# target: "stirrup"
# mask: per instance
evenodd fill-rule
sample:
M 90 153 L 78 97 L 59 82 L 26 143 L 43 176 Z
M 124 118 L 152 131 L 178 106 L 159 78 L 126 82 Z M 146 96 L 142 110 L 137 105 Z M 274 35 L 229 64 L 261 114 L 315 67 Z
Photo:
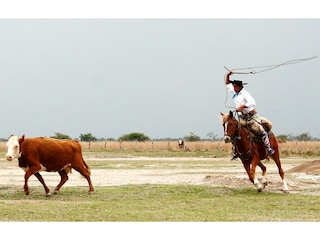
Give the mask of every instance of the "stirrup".
M 236 160 L 237 160 L 238 156 L 237 154 L 234 154 L 232 158 L 231 157 L 231 161 Z

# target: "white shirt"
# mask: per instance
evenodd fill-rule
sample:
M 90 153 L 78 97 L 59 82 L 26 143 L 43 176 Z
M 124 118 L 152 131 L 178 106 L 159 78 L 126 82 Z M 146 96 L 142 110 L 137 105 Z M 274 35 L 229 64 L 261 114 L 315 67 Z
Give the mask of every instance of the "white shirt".
M 242 90 L 238 93 L 235 92 L 235 91 L 232 83 L 230 83 L 226 85 L 228 91 L 234 93 L 233 97 L 236 108 L 237 108 L 242 105 L 244 105 L 247 107 L 243 109 L 243 113 L 245 114 L 255 109 L 256 104 L 254 99 L 248 91 L 246 91 L 243 87 Z

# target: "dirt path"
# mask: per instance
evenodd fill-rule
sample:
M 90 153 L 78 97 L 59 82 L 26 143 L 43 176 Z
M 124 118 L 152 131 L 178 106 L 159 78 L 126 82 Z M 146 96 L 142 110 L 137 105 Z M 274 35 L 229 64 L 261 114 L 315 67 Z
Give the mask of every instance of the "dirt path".
M 188 169 L 180 166 L 170 169 L 152 169 L 152 167 L 147 169 L 120 169 L 92 169 L 92 181 L 95 186 L 112 186 L 134 184 L 179 184 L 206 185 L 236 188 L 255 188 L 249 181 L 240 161 L 231 168 L 225 167 L 210 169 L 203 167 Z M 307 161 L 299 166 L 284 164 L 283 167 L 286 173 L 286 179 L 290 193 L 294 193 L 320 195 L 320 160 L 311 161 Z M 24 171 L 17 167 L 16 163 L 10 163 L 0 168 L 0 186 L 5 185 L 17 185 L 22 187 L 24 183 Z M 268 171 L 267 175 L 268 185 L 264 191 L 281 192 L 282 187 L 281 180 L 274 163 L 267 164 Z M 68 182 L 63 186 L 88 186 L 86 181 L 78 172 L 74 171 L 69 177 Z M 56 186 L 60 179 L 58 173 L 41 172 L 48 186 Z M 29 180 L 29 186 L 40 186 L 38 181 L 33 175 Z M 258 176 L 261 176 L 261 171 L 257 170 Z M 224 161 L 230 161 L 228 158 Z

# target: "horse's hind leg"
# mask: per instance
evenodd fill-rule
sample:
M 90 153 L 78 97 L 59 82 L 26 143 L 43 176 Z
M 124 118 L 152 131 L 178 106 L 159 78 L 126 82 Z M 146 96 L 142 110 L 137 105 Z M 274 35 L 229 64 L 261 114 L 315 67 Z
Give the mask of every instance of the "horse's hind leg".
M 259 161 L 258 165 L 261 169 L 262 171 L 262 175 L 261 182 L 263 186 L 264 189 L 267 185 L 268 184 L 266 178 L 266 167 L 260 162 Z
M 284 172 L 282 168 L 278 152 L 276 152 L 272 158 L 275 162 L 278 168 L 278 171 L 280 176 L 282 180 L 282 189 L 284 193 L 289 193 L 288 187 L 286 182 L 285 179 Z

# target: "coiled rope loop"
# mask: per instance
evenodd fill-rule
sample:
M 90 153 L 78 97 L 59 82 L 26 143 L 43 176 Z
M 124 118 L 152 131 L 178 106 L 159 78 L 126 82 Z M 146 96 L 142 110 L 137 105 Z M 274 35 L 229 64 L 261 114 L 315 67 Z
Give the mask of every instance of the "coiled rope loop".
M 313 56 L 313 57 L 301 59 L 296 59 L 285 62 L 280 64 L 272 65 L 260 66 L 252 67 L 240 68 L 234 69 L 230 69 L 224 66 L 225 69 L 234 73 L 232 74 L 255 74 L 271 70 L 285 65 L 294 64 L 309 60 L 316 58 L 318 56 Z M 249 71 L 244 71 L 246 70 L 251 70 Z M 260 69 L 262 70 L 257 70 Z

